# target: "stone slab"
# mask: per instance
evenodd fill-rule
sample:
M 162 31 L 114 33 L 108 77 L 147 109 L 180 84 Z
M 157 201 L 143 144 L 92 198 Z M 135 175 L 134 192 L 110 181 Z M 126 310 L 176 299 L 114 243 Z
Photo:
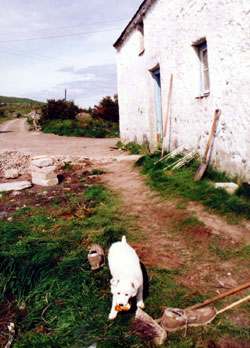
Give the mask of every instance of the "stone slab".
M 52 166 L 42 167 L 41 168 L 34 165 L 30 165 L 29 169 L 30 169 L 31 172 L 35 172 L 40 173 L 48 174 L 55 171 L 56 170 L 56 166 Z
M 7 191 L 17 191 L 25 189 L 30 187 L 33 185 L 28 181 L 15 181 L 17 182 L 5 183 L 1 183 L 0 186 L 0 192 Z
M 53 164 L 53 159 L 48 157 L 43 157 L 45 158 L 38 158 L 36 159 L 32 158 L 31 160 L 31 164 L 40 168 L 45 167 L 52 166 Z
M 53 186 L 58 184 L 58 179 L 57 177 L 53 179 L 44 180 L 40 179 L 37 179 L 33 180 L 32 178 L 32 183 L 37 185 L 44 186 Z

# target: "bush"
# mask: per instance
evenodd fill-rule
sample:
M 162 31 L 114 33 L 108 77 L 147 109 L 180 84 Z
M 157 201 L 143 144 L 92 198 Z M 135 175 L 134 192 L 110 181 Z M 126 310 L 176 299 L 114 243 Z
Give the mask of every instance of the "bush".
M 4 117 L 5 113 L 4 110 L 0 109 L 0 117 Z
M 94 109 L 89 110 L 92 116 L 97 118 L 101 118 L 104 120 L 119 123 L 119 113 L 118 100 L 118 96 L 114 94 L 114 100 L 109 96 L 103 98 L 99 103 L 99 104 L 94 107 Z
M 47 101 L 47 105 L 46 103 L 42 108 L 42 116 L 40 122 L 42 124 L 46 123 L 46 121 L 62 119 L 60 120 L 74 120 L 79 112 L 81 110 L 74 103 L 73 101 L 57 100 L 52 99 Z

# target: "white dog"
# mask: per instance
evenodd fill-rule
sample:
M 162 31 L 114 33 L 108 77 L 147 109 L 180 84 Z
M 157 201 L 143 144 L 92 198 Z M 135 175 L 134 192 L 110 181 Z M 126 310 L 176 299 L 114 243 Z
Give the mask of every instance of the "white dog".
M 123 236 L 121 242 L 117 242 L 112 244 L 109 251 L 108 258 L 110 272 L 113 278 L 111 280 L 111 293 L 113 294 L 112 307 L 109 315 L 109 319 L 111 320 L 115 319 L 118 313 L 117 306 L 130 308 L 129 299 L 136 296 L 137 307 L 144 308 L 143 297 L 143 276 L 141 268 L 139 259 L 135 251 L 126 241 L 125 235 Z

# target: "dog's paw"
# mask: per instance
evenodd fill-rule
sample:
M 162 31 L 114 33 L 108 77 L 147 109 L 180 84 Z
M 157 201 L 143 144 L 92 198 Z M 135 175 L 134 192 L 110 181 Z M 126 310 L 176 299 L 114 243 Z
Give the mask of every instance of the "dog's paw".
M 137 303 L 137 307 L 143 309 L 145 306 L 143 301 L 138 301 Z
M 109 317 L 109 320 L 114 320 L 117 316 L 118 312 L 117 311 L 114 311 L 110 312 L 108 319 Z

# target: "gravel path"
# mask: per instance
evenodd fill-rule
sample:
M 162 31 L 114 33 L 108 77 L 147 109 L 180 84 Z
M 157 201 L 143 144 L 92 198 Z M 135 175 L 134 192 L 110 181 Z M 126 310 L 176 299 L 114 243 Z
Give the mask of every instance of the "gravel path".
M 22 118 L 23 119 L 15 119 L 0 125 L 0 152 L 7 151 L 18 151 L 26 154 L 33 155 L 69 156 L 74 156 L 87 157 L 93 160 L 102 160 L 119 157 L 124 157 L 124 153 L 113 148 L 119 139 L 117 138 L 98 139 L 92 138 L 63 137 L 52 134 L 46 134 L 39 132 L 28 132 L 28 126 L 26 123 L 26 119 Z

